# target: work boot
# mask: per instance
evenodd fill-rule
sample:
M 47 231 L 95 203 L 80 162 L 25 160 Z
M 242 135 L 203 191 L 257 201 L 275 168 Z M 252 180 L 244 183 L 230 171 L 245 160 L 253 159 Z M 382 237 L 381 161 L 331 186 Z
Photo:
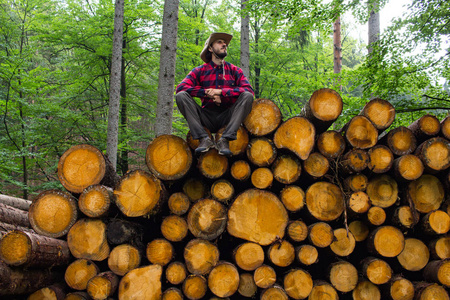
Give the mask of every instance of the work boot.
M 219 155 L 223 155 L 229 157 L 232 155 L 232 154 L 229 148 L 229 142 L 228 140 L 224 138 L 221 138 L 217 141 L 216 145 Z
M 205 137 L 201 139 L 199 145 L 195 150 L 195 153 L 198 154 L 206 152 L 215 145 L 209 137 Z

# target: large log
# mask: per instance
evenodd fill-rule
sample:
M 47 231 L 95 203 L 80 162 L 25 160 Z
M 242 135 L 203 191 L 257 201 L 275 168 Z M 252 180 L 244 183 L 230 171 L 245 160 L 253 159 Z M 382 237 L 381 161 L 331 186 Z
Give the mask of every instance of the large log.
M 274 135 L 274 143 L 277 148 L 282 149 L 287 149 L 291 151 L 303 160 L 307 159 L 309 155 L 312 151 L 314 147 L 316 132 L 313 124 L 307 119 L 303 117 L 297 116 L 289 119 L 282 123 L 276 131 Z
M 282 121 L 281 111 L 276 104 L 272 101 L 268 99 L 256 99 L 252 105 L 252 109 L 250 113 L 243 122 L 246 128 L 252 135 L 259 136 L 264 136 L 270 134 L 275 131 Z
M 96 261 L 101 261 L 109 257 L 110 249 L 106 236 L 106 224 L 102 221 L 98 219 L 80 219 L 71 228 L 67 236 L 67 240 L 70 251 L 75 258 L 84 258 Z
M 27 212 L 17 208 L 1 203 L 0 204 L 0 222 L 29 228 L 31 227 Z
M 73 193 L 80 194 L 86 187 L 96 184 L 101 184 L 113 188 L 117 182 L 118 176 L 114 171 L 115 169 L 107 157 L 103 155 L 100 150 L 93 146 L 85 144 L 81 144 L 73 146 L 64 152 L 58 163 L 58 178 L 62 185 L 69 191 Z
M 138 299 L 159 300 L 162 294 L 161 285 L 162 267 L 159 265 L 149 265 L 143 267 L 137 268 L 130 271 L 120 280 L 118 291 L 118 299 Z
M 343 212 L 345 208 L 343 193 L 339 187 L 331 183 L 323 181 L 313 183 L 307 190 L 306 193 L 306 205 L 310 213 L 317 219 L 323 221 L 332 221 L 337 219 Z
M 0 259 L 11 266 L 44 267 L 49 267 L 61 265 L 68 265 L 71 259 L 69 249 L 66 241 L 47 237 L 25 231 L 21 231 L 13 230 L 4 235 L 0 241 Z

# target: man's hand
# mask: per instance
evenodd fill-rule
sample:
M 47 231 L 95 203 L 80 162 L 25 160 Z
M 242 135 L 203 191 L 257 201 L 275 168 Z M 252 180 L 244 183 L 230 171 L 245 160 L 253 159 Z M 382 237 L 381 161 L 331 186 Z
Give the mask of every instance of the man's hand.
M 220 96 L 216 96 L 218 95 L 214 96 L 213 101 L 218 107 L 221 103 L 221 99 Z
M 219 96 L 222 94 L 222 90 L 220 89 L 214 89 L 210 88 L 212 89 L 207 89 L 205 90 L 206 96 L 213 99 L 214 98 L 217 96 L 221 97 Z M 214 102 L 216 102 L 215 100 Z

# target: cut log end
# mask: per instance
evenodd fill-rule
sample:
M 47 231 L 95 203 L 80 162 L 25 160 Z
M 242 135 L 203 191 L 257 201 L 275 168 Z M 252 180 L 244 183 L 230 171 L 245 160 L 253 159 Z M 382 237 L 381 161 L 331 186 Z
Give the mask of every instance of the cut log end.
M 278 107 L 275 103 L 268 99 L 256 99 L 253 103 L 251 112 L 244 121 L 245 128 L 252 134 L 256 136 L 263 136 L 267 135 L 271 133 L 278 127 L 282 120 L 281 112 Z
M 316 132 L 313 124 L 304 117 L 293 117 L 284 122 L 280 126 L 276 131 L 274 135 L 274 143 L 276 147 L 280 149 L 284 148 L 289 150 L 296 154 L 299 158 L 303 160 L 307 159 L 309 155 L 312 151 L 314 147 L 315 143 L 315 136 Z

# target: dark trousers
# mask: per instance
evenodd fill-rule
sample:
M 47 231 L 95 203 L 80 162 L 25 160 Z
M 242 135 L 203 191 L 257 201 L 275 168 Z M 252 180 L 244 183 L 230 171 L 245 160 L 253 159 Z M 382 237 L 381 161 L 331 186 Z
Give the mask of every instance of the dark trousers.
M 208 134 L 203 127 L 205 127 L 213 133 L 226 126 L 226 128 L 221 137 L 227 138 L 229 140 L 235 140 L 237 131 L 239 127 L 246 117 L 250 112 L 252 108 L 253 94 L 249 92 L 245 92 L 240 95 L 235 103 L 229 109 L 224 109 L 219 106 L 208 108 L 203 108 L 197 104 L 193 98 L 186 92 L 180 92 L 176 94 L 176 102 L 179 110 L 185 118 L 188 124 L 191 134 L 194 139 L 200 139 L 208 136 Z

